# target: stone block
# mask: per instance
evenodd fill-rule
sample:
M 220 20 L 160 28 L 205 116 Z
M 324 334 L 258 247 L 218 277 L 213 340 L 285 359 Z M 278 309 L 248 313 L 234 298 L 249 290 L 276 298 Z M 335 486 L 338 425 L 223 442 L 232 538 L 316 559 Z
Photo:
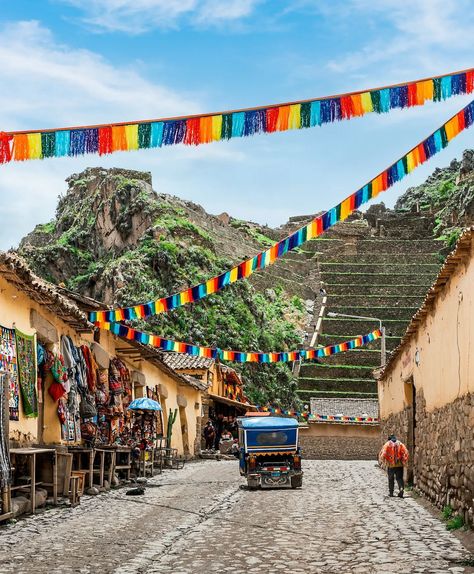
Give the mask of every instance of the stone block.
M 142 386 L 142 387 L 146 386 L 146 378 L 144 374 L 140 371 L 136 370 L 132 370 L 131 375 L 131 380 L 134 385 Z
M 57 330 L 54 325 L 50 322 L 34 309 L 30 309 L 30 323 L 31 327 L 35 329 L 39 338 L 44 342 L 53 344 L 59 342 L 59 335 Z
M 178 394 L 176 398 L 178 406 L 181 407 L 186 407 L 187 405 L 187 401 L 186 397 L 180 394 Z
M 108 369 L 110 362 L 110 357 L 106 350 L 97 342 L 93 342 L 91 345 L 91 350 L 99 367 L 103 369 Z
M 14 517 L 20 516 L 20 515 L 31 512 L 31 505 L 30 500 L 23 496 L 19 496 L 12 499 L 12 510 Z
M 158 393 L 161 397 L 165 399 L 168 398 L 169 395 L 167 387 L 163 384 L 161 383 L 159 384 L 158 385 Z

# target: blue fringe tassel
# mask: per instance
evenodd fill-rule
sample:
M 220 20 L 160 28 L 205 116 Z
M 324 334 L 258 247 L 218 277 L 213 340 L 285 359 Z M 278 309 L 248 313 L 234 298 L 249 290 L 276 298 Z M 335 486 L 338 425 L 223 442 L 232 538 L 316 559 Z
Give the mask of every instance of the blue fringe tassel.
M 321 121 L 321 102 L 319 101 L 315 101 L 311 103 L 311 105 L 310 126 L 320 126 L 322 122 Z
M 245 112 L 237 112 L 232 114 L 232 137 L 242 137 L 244 131 L 245 117 Z
M 151 124 L 150 147 L 161 147 L 163 139 L 164 123 L 162 122 L 155 122 Z
M 62 130 L 57 132 L 56 131 L 55 150 L 55 157 L 63 157 L 69 155 L 70 143 L 70 130 Z
M 85 153 L 97 153 L 99 148 L 99 133 L 98 128 L 90 128 L 84 130 L 85 136 Z
M 81 129 L 82 130 L 71 130 L 69 155 L 74 156 L 83 155 L 85 152 L 85 130 Z

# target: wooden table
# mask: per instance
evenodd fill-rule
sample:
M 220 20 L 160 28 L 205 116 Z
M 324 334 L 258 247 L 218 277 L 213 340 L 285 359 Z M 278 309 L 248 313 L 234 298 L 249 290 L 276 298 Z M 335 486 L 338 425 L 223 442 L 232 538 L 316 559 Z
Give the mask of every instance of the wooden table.
M 94 467 L 93 471 L 95 475 L 99 474 L 99 486 L 102 487 L 104 486 L 104 481 L 106 468 L 106 458 L 108 454 L 110 458 L 110 464 L 108 468 L 108 479 L 109 485 L 111 485 L 115 470 L 116 466 L 116 451 L 104 448 L 96 448 L 95 451 L 96 455 L 95 460 L 98 461 L 98 466 Z
M 11 502 L 11 489 L 10 485 L 0 489 L 0 493 L 2 502 L 2 514 L 0 514 L 0 522 L 7 520 L 13 517 Z
M 109 451 L 114 451 L 116 455 L 115 466 L 115 470 L 118 471 L 122 470 L 125 471 L 126 477 L 130 481 L 131 467 L 131 447 L 127 447 L 118 445 L 105 445 L 100 448 Z
M 17 457 L 25 456 L 29 458 L 29 466 L 30 472 L 29 476 L 31 484 L 12 486 L 11 491 L 22 489 L 30 489 L 31 511 L 34 515 L 36 507 L 36 487 L 40 485 L 52 487 L 53 493 L 54 504 L 57 504 L 57 455 L 55 449 L 43 448 L 35 448 L 16 448 L 10 449 L 10 456 L 12 460 L 12 466 L 18 467 L 15 463 L 16 456 Z M 48 483 L 43 481 L 37 481 L 37 456 L 47 455 L 49 456 L 52 464 L 52 483 Z
M 73 464 L 72 466 L 73 470 L 83 471 L 87 473 L 88 485 L 91 489 L 93 485 L 94 467 L 94 461 L 95 453 L 94 449 L 90 448 L 82 447 L 68 447 L 68 453 L 71 453 L 73 456 Z M 85 466 L 82 465 L 83 458 L 86 457 L 87 461 Z

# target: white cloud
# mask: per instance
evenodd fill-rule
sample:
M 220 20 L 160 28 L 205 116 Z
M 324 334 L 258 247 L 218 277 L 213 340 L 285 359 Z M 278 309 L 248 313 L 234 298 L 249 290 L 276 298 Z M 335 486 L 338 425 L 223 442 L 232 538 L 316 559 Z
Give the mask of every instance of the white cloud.
M 43 128 L 94 122 L 101 123 L 196 112 L 198 108 L 197 104 L 191 97 L 187 97 L 166 86 L 152 83 L 130 66 L 117 68 L 98 54 L 87 50 L 75 49 L 56 43 L 50 31 L 35 21 L 23 21 L 9 24 L 0 29 L 0 84 L 9 88 L 0 92 L 0 124 L 5 130 Z
M 83 12 L 82 22 L 97 31 L 111 32 L 116 31 L 134 34 L 140 34 L 155 28 L 170 28 L 177 27 L 183 20 L 199 26 L 208 26 L 237 21 L 249 15 L 261 0 L 89 0 L 85 2 L 81 0 L 59 0 L 72 6 Z
M 410 70 L 425 70 L 427 74 L 439 71 L 449 71 L 471 65 L 473 52 L 472 33 L 474 22 L 471 0 L 415 0 L 409 3 L 396 0 L 351 0 L 351 2 L 324 4 L 324 14 L 339 21 L 347 21 L 355 17 L 365 23 L 370 41 L 345 55 L 328 63 L 328 70 L 340 73 L 353 73 L 377 65 L 379 71 L 383 64 L 387 64 L 389 69 L 384 72 L 389 73 L 401 67 L 405 73 Z M 458 62 L 452 57 L 455 53 L 458 59 L 460 50 L 465 53 L 465 62 Z

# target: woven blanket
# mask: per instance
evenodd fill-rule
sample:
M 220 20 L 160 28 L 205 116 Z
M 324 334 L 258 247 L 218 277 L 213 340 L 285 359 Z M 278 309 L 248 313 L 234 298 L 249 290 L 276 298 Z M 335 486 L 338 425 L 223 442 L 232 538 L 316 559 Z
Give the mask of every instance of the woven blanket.
M 37 354 L 35 337 L 24 334 L 15 329 L 19 382 L 20 390 L 24 412 L 27 417 L 38 417 L 38 405 L 36 388 L 37 382 L 37 366 L 36 362 Z
M 9 396 L 8 373 L 1 372 L 0 375 L 0 488 L 3 488 L 12 483 L 12 477 L 9 453 L 8 418 L 9 416 L 8 410 Z
M 15 330 L 0 326 L 0 370 L 8 373 L 9 377 L 9 394 L 8 398 L 9 414 L 10 420 L 19 421 L 19 390 L 15 338 Z

